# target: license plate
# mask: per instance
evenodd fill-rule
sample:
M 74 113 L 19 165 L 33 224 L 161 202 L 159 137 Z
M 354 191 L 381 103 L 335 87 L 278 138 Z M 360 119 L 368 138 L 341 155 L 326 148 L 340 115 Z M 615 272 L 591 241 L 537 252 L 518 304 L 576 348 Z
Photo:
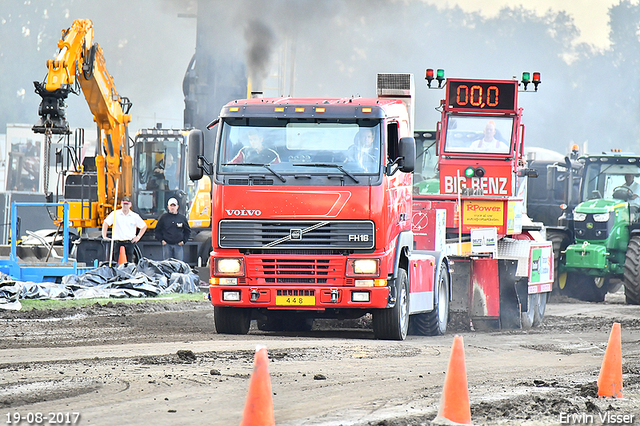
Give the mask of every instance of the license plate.
M 315 305 L 315 296 L 276 296 L 276 305 L 291 306 L 298 306 Z

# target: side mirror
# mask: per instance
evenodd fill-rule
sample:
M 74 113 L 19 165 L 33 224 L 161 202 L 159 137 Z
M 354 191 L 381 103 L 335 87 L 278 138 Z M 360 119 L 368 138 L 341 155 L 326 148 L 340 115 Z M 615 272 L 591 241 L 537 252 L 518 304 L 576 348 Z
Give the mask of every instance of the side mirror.
M 194 129 L 189 132 L 188 139 L 188 166 L 189 178 L 194 181 L 201 179 L 203 176 L 203 169 L 200 161 L 198 160 L 203 156 L 204 150 L 204 135 L 202 131 L 198 129 Z
M 412 137 L 404 137 L 399 140 L 398 153 L 400 158 L 402 158 L 401 164 L 399 170 L 403 172 L 408 173 L 413 172 L 415 167 L 415 155 L 416 157 L 415 139 Z

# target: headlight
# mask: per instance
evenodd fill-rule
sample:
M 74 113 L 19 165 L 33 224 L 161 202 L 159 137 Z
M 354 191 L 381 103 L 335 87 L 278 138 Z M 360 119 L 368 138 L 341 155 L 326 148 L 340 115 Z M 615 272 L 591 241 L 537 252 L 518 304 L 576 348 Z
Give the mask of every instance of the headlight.
M 606 222 L 608 221 L 610 217 L 610 213 L 608 212 L 605 213 L 595 214 L 594 213 L 593 218 L 595 222 Z
M 215 258 L 214 261 L 214 274 L 218 275 L 244 275 L 244 265 L 242 259 L 234 258 L 227 259 L 223 258 Z
M 349 262 L 351 263 L 350 268 L 347 268 L 347 274 L 350 275 L 349 273 L 351 272 L 356 275 L 379 275 L 379 259 L 354 259 Z
M 586 220 L 587 214 L 585 213 L 580 213 L 574 212 L 574 221 L 580 222 Z

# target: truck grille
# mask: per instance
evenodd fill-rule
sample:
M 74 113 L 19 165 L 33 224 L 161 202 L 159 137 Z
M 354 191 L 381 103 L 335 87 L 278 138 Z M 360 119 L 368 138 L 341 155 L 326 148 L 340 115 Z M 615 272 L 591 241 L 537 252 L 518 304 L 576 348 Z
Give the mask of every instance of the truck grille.
M 249 220 L 222 220 L 219 224 L 219 239 L 218 243 L 220 248 L 267 249 L 281 250 L 286 249 L 374 249 L 374 224 L 370 221 L 271 221 Z
M 336 285 L 344 276 L 345 261 L 344 257 L 322 259 L 306 258 L 299 258 L 295 259 L 285 258 L 272 258 L 261 256 L 249 256 L 245 257 L 247 270 L 254 279 L 263 279 L 266 284 L 297 285 L 303 284 L 306 285 L 323 284 Z

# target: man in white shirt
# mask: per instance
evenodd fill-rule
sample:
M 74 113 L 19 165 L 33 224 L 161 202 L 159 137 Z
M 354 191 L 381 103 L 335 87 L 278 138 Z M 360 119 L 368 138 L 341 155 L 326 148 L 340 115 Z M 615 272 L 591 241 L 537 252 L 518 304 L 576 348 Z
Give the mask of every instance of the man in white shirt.
M 484 136 L 483 138 L 475 141 L 470 145 L 469 150 L 472 151 L 482 152 L 501 153 L 509 153 L 509 146 L 503 142 L 496 139 L 495 138 L 496 131 L 495 126 L 495 121 L 490 119 L 487 123 L 483 132 Z
M 125 247 L 127 261 L 133 261 L 133 254 L 134 244 L 138 242 L 147 230 L 147 225 L 138 214 L 130 210 L 131 204 L 130 196 L 123 196 L 121 203 L 122 208 L 111 212 L 104 221 L 102 229 L 102 237 L 107 240 L 107 231 L 109 227 L 113 225 L 112 237 L 114 244 L 114 252 L 117 257 L 121 246 Z M 141 230 L 137 233 L 138 228 Z

